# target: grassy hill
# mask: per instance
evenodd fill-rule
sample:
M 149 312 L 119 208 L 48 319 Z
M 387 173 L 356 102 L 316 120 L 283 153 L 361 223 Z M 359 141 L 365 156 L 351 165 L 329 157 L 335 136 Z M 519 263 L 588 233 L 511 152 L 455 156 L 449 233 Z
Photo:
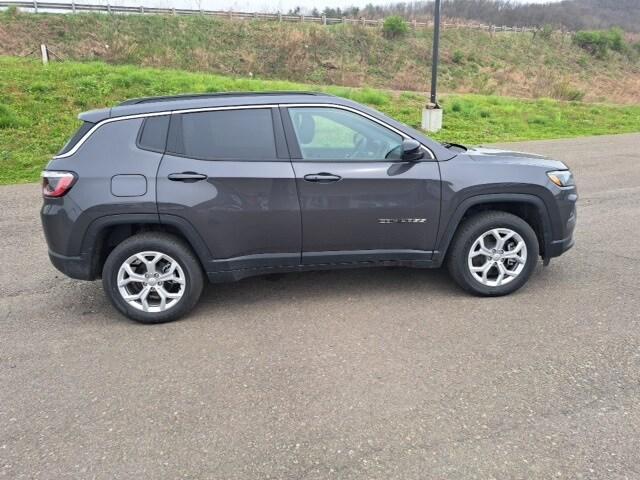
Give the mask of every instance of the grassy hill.
M 196 92 L 283 90 L 319 90 L 349 98 L 372 106 L 414 127 L 418 127 L 425 96 L 418 93 L 322 86 L 279 81 L 260 80 L 180 71 L 110 65 L 103 63 L 53 63 L 45 67 L 39 61 L 0 56 L 0 180 L 0 184 L 35 181 L 49 158 L 57 152 L 78 126 L 77 115 L 80 111 L 114 105 L 124 99 L 141 96 Z M 445 128 L 435 138 L 471 144 L 505 141 L 640 131 L 640 106 L 620 106 L 588 104 L 580 102 L 560 102 L 548 99 L 526 100 L 492 96 L 468 95 L 447 95 L 442 100 L 445 111 Z
M 26 55 L 45 43 L 60 57 L 67 60 L 90 61 L 187 70 L 266 79 L 283 79 L 297 82 L 419 91 L 426 91 L 429 80 L 432 30 L 420 29 L 395 39 L 385 38 L 379 28 L 346 25 L 324 26 L 312 24 L 284 23 L 260 21 L 232 21 L 201 16 L 175 16 L 83 14 L 71 15 L 31 14 L 14 11 L 0 14 L 0 55 Z M 618 52 L 613 51 L 599 57 L 574 44 L 570 36 L 548 31 L 537 34 L 507 33 L 489 33 L 466 29 L 444 29 L 442 41 L 440 83 L 442 91 L 533 98 L 548 97 L 563 100 L 607 101 L 617 103 L 640 103 L 640 48 L 630 47 Z

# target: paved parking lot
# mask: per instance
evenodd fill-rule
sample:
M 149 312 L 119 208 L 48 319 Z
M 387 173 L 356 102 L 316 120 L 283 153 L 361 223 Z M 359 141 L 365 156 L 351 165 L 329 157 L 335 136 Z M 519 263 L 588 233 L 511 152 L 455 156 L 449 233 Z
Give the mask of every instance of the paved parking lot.
M 541 265 L 527 287 L 511 297 L 492 299 L 471 298 L 456 288 L 444 272 L 394 269 L 310 273 L 248 279 L 235 284 L 208 287 L 200 306 L 185 321 L 149 327 L 127 321 L 110 308 L 99 284 L 67 280 L 49 265 L 37 215 L 40 203 L 38 185 L 0 187 L 0 478 L 192 479 L 490 479 L 640 479 L 640 134 L 561 141 L 530 142 L 516 148 L 550 154 L 568 162 L 576 174 L 581 196 L 576 248 L 544 269 Z

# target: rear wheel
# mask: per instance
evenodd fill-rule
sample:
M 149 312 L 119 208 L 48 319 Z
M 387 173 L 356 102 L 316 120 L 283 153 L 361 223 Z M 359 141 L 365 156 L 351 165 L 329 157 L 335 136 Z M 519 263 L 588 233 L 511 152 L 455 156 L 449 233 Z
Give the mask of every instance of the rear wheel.
M 448 266 L 451 276 L 462 288 L 477 295 L 490 296 L 506 295 L 515 291 L 525 284 L 534 270 L 539 253 L 538 241 L 535 233 L 529 224 L 522 219 L 510 213 L 497 211 L 490 211 L 481 213 L 466 220 L 460 227 L 453 242 L 448 258 Z
M 197 302 L 203 289 L 203 274 L 199 262 L 186 244 L 176 237 L 162 233 L 149 232 L 133 236 L 124 241 L 113 250 L 105 263 L 103 271 L 103 284 L 106 294 L 117 309 L 129 318 L 142 323 L 161 323 L 177 319 L 190 311 Z

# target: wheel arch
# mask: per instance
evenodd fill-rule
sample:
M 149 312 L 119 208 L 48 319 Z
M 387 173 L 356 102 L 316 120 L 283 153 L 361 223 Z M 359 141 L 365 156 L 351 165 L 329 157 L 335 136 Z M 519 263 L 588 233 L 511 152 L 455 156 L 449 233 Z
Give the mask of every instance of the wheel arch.
M 545 202 L 538 196 L 530 194 L 499 193 L 501 194 L 481 194 L 467 198 L 459 203 L 440 236 L 433 258 L 434 264 L 439 265 L 444 261 L 450 245 L 459 227 L 465 219 L 480 212 L 490 210 L 506 211 L 523 219 L 533 228 L 538 238 L 541 256 L 546 260 L 552 240 L 552 222 Z
M 90 262 L 90 275 L 91 279 L 99 278 L 102 273 L 102 268 L 108 255 L 121 241 L 138 233 L 152 231 L 168 233 L 181 238 L 193 251 L 204 270 L 211 257 L 210 253 L 205 243 L 192 225 L 182 217 L 171 215 L 137 214 L 118 214 L 99 217 L 90 224 L 82 241 L 81 251 L 83 256 Z

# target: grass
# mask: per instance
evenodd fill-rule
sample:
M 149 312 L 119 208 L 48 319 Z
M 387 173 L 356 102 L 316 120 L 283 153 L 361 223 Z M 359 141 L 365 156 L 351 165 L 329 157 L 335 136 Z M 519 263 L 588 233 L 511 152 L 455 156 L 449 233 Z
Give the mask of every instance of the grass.
M 57 152 L 78 126 L 77 114 L 82 111 L 111 106 L 125 99 L 140 96 L 198 92 L 286 90 L 311 90 L 322 91 L 364 103 L 414 127 L 419 127 L 425 95 L 413 92 L 393 92 L 368 88 L 361 89 L 303 84 L 284 81 L 265 80 L 126 66 L 115 66 L 102 63 L 83 63 L 69 62 L 53 63 L 46 67 L 34 60 L 0 57 L 0 185 L 36 181 L 49 158 Z M 620 106 L 548 100 L 527 100 L 481 95 L 450 95 L 441 100 L 445 110 L 444 129 L 434 138 L 454 142 L 471 144 L 534 139 L 544 139 L 640 131 L 640 106 Z
M 324 26 L 307 23 L 256 21 L 239 21 L 203 16 L 75 14 L 69 15 L 18 12 L 0 13 L 0 55 L 24 55 L 45 42 L 61 59 L 77 61 L 103 61 L 110 64 L 133 65 L 204 72 L 232 76 L 251 76 L 307 83 L 422 91 L 428 89 L 433 30 L 420 28 L 392 38 L 385 36 L 382 28 L 347 25 Z M 469 29 L 444 28 L 441 34 L 439 83 L 443 91 L 533 98 L 548 97 L 563 100 L 580 99 L 636 104 L 640 99 L 640 50 L 630 48 L 619 51 L 609 51 L 606 56 L 595 57 L 571 40 L 571 36 L 554 33 L 539 35 L 516 33 L 490 33 Z

